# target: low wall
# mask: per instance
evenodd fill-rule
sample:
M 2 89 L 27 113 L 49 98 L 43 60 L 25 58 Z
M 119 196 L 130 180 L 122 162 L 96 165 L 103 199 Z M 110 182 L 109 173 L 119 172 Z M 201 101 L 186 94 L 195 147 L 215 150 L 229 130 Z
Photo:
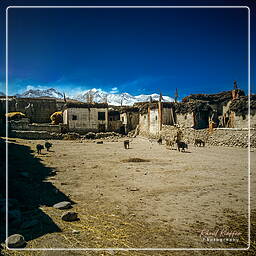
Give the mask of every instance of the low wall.
M 213 132 L 209 133 L 209 129 L 204 129 L 196 130 L 192 128 L 180 128 L 182 132 L 183 138 L 184 141 L 189 144 L 193 144 L 196 137 L 203 140 L 207 143 L 206 144 L 218 146 L 241 147 L 245 148 L 248 147 L 248 129 L 228 128 L 217 128 L 213 129 Z M 173 138 L 177 132 L 177 128 L 173 126 L 163 126 L 160 136 Z M 256 147 L 256 129 L 251 129 L 250 133 L 250 137 L 251 147 Z
M 8 124 L 10 129 L 12 130 L 31 131 L 40 131 L 53 132 L 60 133 L 61 131 L 61 126 L 59 125 L 52 125 L 48 123 L 44 124 L 40 124 L 36 123 L 30 124 L 28 119 L 24 119 L 26 118 L 23 119 L 19 121 L 9 121 Z
M 29 124 L 28 127 L 30 131 L 42 131 L 53 132 L 60 133 L 61 131 L 61 126 L 59 125 L 43 124 Z
M 25 139 L 33 139 L 40 140 L 57 139 L 62 139 L 63 137 L 63 135 L 59 133 L 52 133 L 45 131 L 24 131 L 14 130 L 10 132 L 9 133 L 9 137 Z

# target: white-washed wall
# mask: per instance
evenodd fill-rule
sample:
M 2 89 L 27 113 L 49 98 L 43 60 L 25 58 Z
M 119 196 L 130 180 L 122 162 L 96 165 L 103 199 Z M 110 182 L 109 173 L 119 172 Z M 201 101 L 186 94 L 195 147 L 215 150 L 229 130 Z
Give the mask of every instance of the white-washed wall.
M 107 123 L 108 117 L 108 112 L 106 108 L 69 108 L 63 112 L 67 112 L 67 117 L 65 113 L 64 115 L 64 124 L 68 124 L 68 127 L 70 131 L 98 131 L 99 129 L 99 124 L 105 125 L 105 129 L 107 130 L 107 126 L 108 122 Z M 98 112 L 104 112 L 105 114 L 105 120 L 98 120 Z M 77 116 L 77 120 L 73 120 L 73 116 Z

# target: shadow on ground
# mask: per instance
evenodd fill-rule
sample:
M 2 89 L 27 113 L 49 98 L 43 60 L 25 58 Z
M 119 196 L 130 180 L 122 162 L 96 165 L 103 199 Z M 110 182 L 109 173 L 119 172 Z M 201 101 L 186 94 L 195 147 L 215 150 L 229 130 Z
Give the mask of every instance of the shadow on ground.
M 56 172 L 51 168 L 44 166 L 40 159 L 33 155 L 33 151 L 27 146 L 17 144 L 15 141 L 8 142 L 8 194 L 9 199 L 8 204 L 8 226 L 9 224 L 8 235 L 18 233 L 23 235 L 26 241 L 34 239 L 48 233 L 57 232 L 61 231 L 59 227 L 53 222 L 51 218 L 40 209 L 40 206 L 52 206 L 56 203 L 63 201 L 71 201 L 68 197 L 60 191 L 55 188 L 52 183 L 48 182 L 45 178 L 55 175 Z M 5 156 L 5 141 L 0 138 L 1 162 L 1 188 L 0 192 L 1 208 L 1 235 L 0 239 L 2 243 L 5 238 Z

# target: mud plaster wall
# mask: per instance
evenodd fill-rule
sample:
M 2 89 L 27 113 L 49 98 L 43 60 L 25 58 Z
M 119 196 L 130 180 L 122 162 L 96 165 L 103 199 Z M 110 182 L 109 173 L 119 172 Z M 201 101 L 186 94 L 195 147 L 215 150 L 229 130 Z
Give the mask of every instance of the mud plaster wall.
M 40 123 L 49 123 L 51 122 L 50 118 L 51 114 L 52 114 L 57 111 L 56 100 L 41 99 L 37 99 L 33 98 L 29 99 L 20 98 L 17 98 L 13 99 L 9 99 L 8 102 L 8 112 L 21 112 L 27 115 L 31 122 Z M 2 111 L 6 112 L 5 101 L 6 100 L 1 100 L 1 111 Z M 26 112 L 25 108 L 30 104 L 33 105 L 33 109 Z
M 108 126 L 108 112 L 106 108 L 69 108 L 65 110 L 64 109 L 63 122 L 63 123 L 68 125 L 68 129 L 71 131 L 86 131 L 84 132 L 91 131 L 95 131 L 95 132 L 99 131 L 99 125 L 105 125 L 105 130 L 107 130 Z M 98 120 L 98 112 L 104 112 L 105 114 L 105 120 Z M 77 120 L 72 120 L 74 115 L 75 117 L 76 115 Z
M 142 136 L 143 135 L 147 136 L 149 133 L 149 120 L 148 113 L 143 113 L 145 114 L 140 114 L 139 119 L 139 132 Z
M 162 123 L 165 125 L 173 125 L 174 123 L 174 122 L 173 118 L 175 114 L 174 112 L 172 116 L 172 109 L 170 108 L 163 108 L 162 111 L 162 115 L 163 115 L 162 119 Z
M 234 127 L 237 128 L 248 128 L 248 124 L 249 118 L 248 118 L 249 116 L 247 115 L 243 116 L 234 114 Z M 252 128 L 256 128 L 256 115 L 251 115 L 250 118 L 250 127 Z
M 120 132 L 119 131 L 122 125 L 122 122 L 119 120 L 115 120 L 117 121 L 108 121 L 108 131 Z
M 214 129 L 212 133 L 209 133 L 208 129 L 204 129 L 196 130 L 192 128 L 181 128 L 183 136 L 184 141 L 190 144 L 194 144 L 195 138 L 199 138 L 205 141 L 209 145 L 221 146 L 240 147 L 244 147 L 244 148 L 248 146 L 248 129 L 236 129 L 228 128 L 224 129 L 218 128 Z M 169 137 L 173 138 L 173 137 L 177 132 L 177 128 L 173 126 L 162 126 L 161 136 L 165 137 Z M 256 147 L 256 129 L 251 129 L 251 138 L 250 136 L 251 143 L 251 147 Z
M 127 115 L 127 130 L 130 131 L 136 129 L 136 128 L 139 123 L 139 113 L 137 112 L 128 112 Z
M 149 113 L 150 117 L 149 124 L 149 133 L 152 134 L 158 134 L 159 132 L 159 117 L 160 119 L 158 109 L 151 109 Z

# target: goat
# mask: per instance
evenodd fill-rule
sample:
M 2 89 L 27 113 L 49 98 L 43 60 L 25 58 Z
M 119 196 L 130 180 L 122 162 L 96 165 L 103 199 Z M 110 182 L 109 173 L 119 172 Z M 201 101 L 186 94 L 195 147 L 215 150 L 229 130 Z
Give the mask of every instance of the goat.
M 44 146 L 40 144 L 37 144 L 36 149 L 37 149 L 37 153 L 40 154 L 41 154 L 41 150 L 44 149 Z
M 50 143 L 46 141 L 45 143 L 45 147 L 47 150 L 48 152 L 51 147 L 52 147 L 52 143 Z
M 183 152 L 185 152 L 185 148 L 188 149 L 188 145 L 184 142 L 181 141 L 177 142 L 177 147 L 179 152 L 181 148 L 182 153 Z

